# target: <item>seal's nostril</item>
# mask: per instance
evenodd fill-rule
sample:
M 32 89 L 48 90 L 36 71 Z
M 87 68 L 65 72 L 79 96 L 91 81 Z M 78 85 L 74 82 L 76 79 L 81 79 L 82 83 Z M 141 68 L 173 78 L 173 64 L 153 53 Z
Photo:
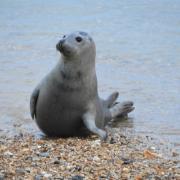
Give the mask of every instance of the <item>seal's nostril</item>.
M 62 45 L 65 41 L 65 39 L 61 39 L 59 42 L 60 45 L 62 46 Z
M 56 48 L 56 49 L 62 51 L 64 42 L 65 42 L 65 39 L 62 39 L 57 43 Z

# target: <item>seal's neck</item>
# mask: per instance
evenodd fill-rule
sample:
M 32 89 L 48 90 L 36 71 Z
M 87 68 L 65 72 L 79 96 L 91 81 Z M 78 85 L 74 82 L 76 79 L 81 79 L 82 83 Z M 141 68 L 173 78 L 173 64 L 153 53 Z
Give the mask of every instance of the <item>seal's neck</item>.
M 80 74 L 83 77 L 91 76 L 91 75 L 95 74 L 95 59 L 92 59 L 92 57 L 88 59 L 86 56 L 86 58 L 80 57 L 82 58 L 69 59 L 69 58 L 67 59 L 64 57 L 61 58 L 60 67 L 61 71 L 63 71 L 63 73 L 69 77 L 71 77 L 73 78 Z
M 97 80 L 95 68 L 95 59 L 92 63 L 92 58 L 90 59 L 85 59 L 83 62 L 83 59 L 72 59 L 71 62 L 68 58 L 68 61 L 62 58 L 56 67 L 56 72 L 60 73 L 60 82 L 63 87 L 65 87 L 69 89 L 79 89 L 80 87 L 84 89 L 84 92 L 88 92 L 90 91 L 93 95 L 95 94 L 96 96 L 97 92 Z

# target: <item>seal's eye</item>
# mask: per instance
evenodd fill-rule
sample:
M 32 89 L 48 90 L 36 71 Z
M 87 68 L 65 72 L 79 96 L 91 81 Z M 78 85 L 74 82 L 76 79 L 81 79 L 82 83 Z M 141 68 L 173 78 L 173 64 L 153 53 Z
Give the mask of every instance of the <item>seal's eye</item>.
M 65 38 L 67 36 L 65 35 L 62 37 Z
M 79 42 L 83 41 L 82 40 L 82 38 L 78 36 L 77 38 L 76 36 L 76 41 Z

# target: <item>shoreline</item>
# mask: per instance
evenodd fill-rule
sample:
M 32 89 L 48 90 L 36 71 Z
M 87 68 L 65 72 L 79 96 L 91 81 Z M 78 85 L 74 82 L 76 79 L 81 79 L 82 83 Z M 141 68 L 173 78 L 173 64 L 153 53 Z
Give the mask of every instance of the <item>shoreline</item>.
M 145 179 L 180 179 L 180 155 L 171 149 L 166 144 L 162 144 L 155 139 L 149 136 L 144 137 L 140 135 L 136 135 L 131 131 L 126 130 L 119 133 L 119 128 L 108 128 L 108 132 L 109 134 L 107 142 L 102 142 L 95 134 L 87 138 L 75 138 L 77 137 L 63 139 L 63 138 L 54 139 L 46 138 L 38 138 L 30 134 L 26 134 L 3 139 L 2 137 L 0 140 L 0 179 L 33 179 L 37 180 L 44 179 L 72 179 L 76 180 L 87 179 L 134 179 L 138 180 Z

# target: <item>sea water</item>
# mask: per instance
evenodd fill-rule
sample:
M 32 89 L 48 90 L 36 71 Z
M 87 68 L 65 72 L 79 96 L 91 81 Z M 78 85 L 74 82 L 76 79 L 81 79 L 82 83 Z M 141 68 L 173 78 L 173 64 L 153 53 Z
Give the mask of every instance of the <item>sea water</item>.
M 0 3 L 0 133 L 12 134 L 19 130 L 34 133 L 39 132 L 34 121 L 30 119 L 29 104 L 30 94 L 38 83 L 53 67 L 57 62 L 60 56 L 55 47 L 56 44 L 63 35 L 78 30 L 85 31 L 91 34 L 95 41 L 97 49 L 96 62 L 96 67 L 98 79 L 99 94 L 104 98 L 114 91 L 119 91 L 120 95 L 118 101 L 133 100 L 136 108 L 134 112 L 130 114 L 129 119 L 120 123 L 120 127 L 132 128 L 136 133 L 156 135 L 169 141 L 180 147 L 180 0 L 144 0 L 134 1 L 128 0 L 114 1 L 94 0 L 88 1 L 84 0 L 75 1 L 71 0 L 65 1 L 54 0 L 50 1 L 38 0 L 2 0 Z

